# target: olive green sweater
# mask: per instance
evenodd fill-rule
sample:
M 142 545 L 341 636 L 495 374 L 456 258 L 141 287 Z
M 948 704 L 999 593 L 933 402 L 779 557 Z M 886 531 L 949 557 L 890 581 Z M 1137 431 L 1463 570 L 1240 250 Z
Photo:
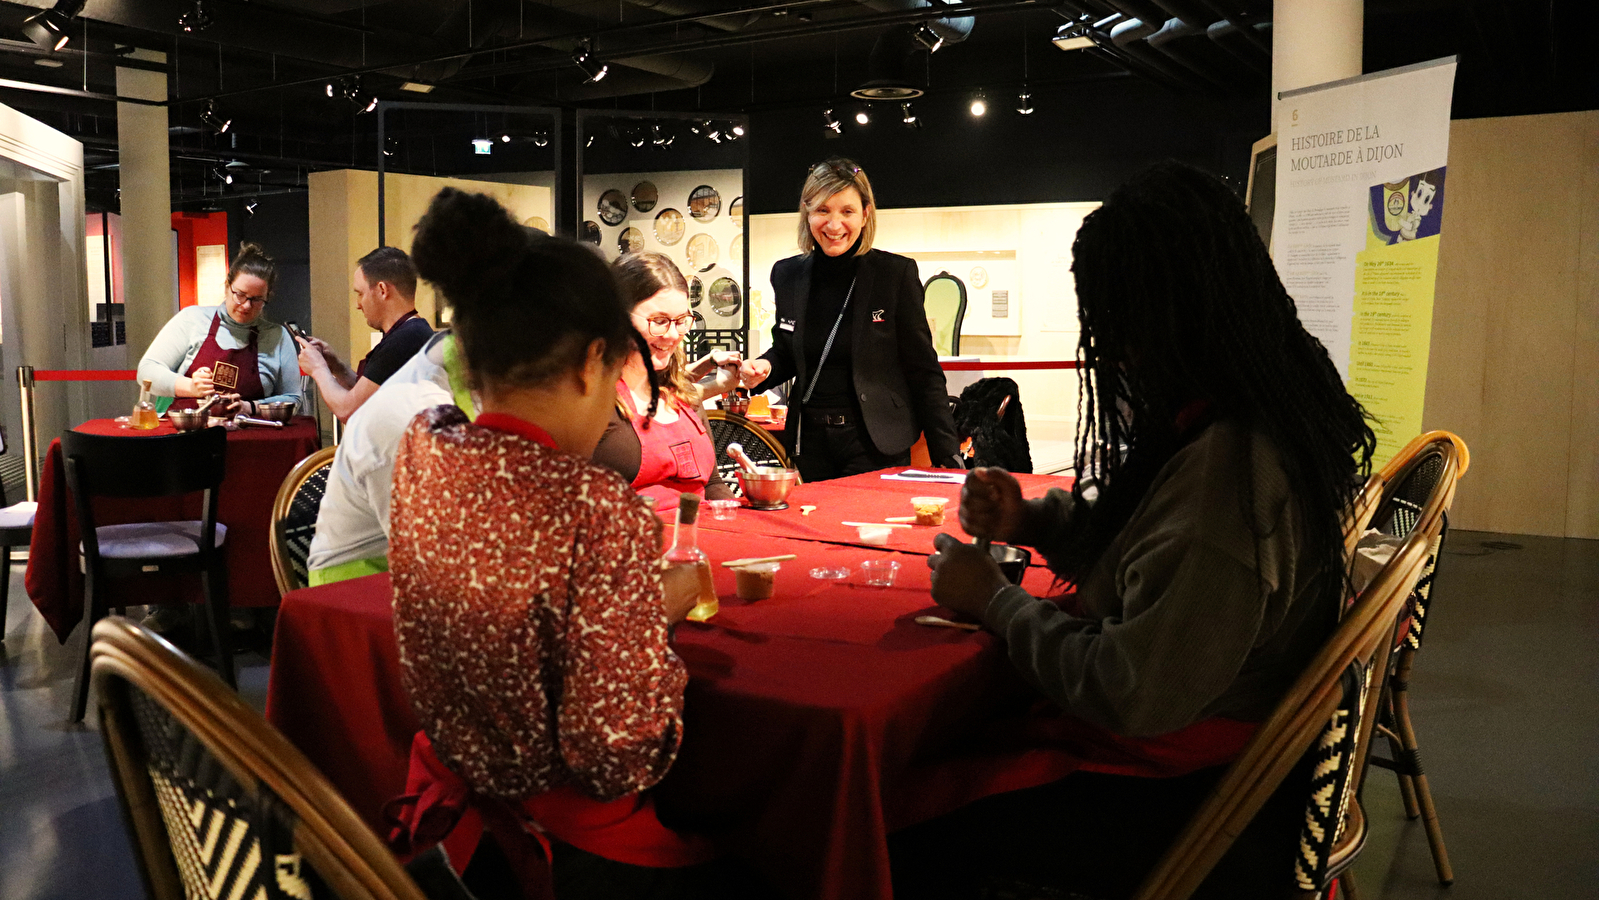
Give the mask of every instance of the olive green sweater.
M 1081 619 L 1014 586 L 998 592 L 984 613 L 988 626 L 1007 641 L 1011 659 L 1023 675 L 1068 712 L 1125 736 L 1161 735 L 1214 715 L 1250 721 L 1263 719 L 1333 629 L 1335 611 L 1318 609 L 1319 572 L 1306 562 L 1294 494 L 1270 439 L 1226 421 L 1210 425 L 1161 469 L 1144 498 L 1077 592 Z M 1036 531 L 1028 542 L 1050 560 L 1063 552 L 1074 501 L 1068 493 L 1052 489 L 1035 510 Z

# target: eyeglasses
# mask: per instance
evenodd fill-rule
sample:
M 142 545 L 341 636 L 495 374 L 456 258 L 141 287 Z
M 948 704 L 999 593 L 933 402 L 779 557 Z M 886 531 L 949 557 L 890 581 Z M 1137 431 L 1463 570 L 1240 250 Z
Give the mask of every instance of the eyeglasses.
M 668 329 L 675 326 L 679 333 L 685 333 L 690 330 L 694 320 L 693 314 L 689 313 L 675 318 L 662 315 L 655 315 L 646 319 L 650 334 L 654 336 L 662 336 L 668 333 Z
M 268 299 L 267 295 L 250 296 L 235 288 L 230 288 L 231 293 L 237 303 L 250 305 L 261 304 L 265 304 Z
M 811 170 L 812 174 L 823 174 L 831 172 L 845 179 L 852 180 L 861 173 L 861 167 L 852 164 L 848 165 L 841 162 L 829 160 L 816 164 Z

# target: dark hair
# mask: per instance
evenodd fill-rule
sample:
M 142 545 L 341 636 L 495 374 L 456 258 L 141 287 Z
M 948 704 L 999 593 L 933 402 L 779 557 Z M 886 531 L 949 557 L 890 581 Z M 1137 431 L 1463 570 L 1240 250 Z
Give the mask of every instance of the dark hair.
M 392 247 L 379 247 L 362 257 L 358 262 L 358 266 L 369 284 L 386 281 L 403 297 L 414 298 L 418 276 L 417 269 L 410 256 L 402 250 Z
M 514 387 L 537 386 L 583 365 L 591 341 L 603 340 L 605 361 L 615 364 L 640 342 L 608 265 L 584 246 L 561 238 L 537 236 L 516 222 L 501 204 L 489 196 L 445 188 L 435 196 L 417 226 L 412 252 L 419 274 L 437 287 L 453 309 L 453 325 L 474 386 L 490 383 Z
M 1254 225 L 1236 194 L 1217 178 L 1185 165 L 1164 162 L 1127 182 L 1085 219 L 1072 247 L 1079 309 L 1081 382 L 1076 463 L 1079 474 L 1097 474 L 1101 494 L 1082 524 L 1067 571 L 1082 579 L 1128 520 L 1159 471 L 1195 432 L 1178 425 L 1180 411 L 1200 400 L 1209 419 L 1232 419 L 1271 438 L 1294 490 L 1306 539 L 1306 558 L 1328 574 L 1321 587 L 1330 596 L 1346 589 L 1342 516 L 1357 490 L 1357 475 L 1369 474 L 1375 438 L 1361 406 L 1347 391 L 1324 346 L 1304 329 Z M 1248 511 L 1253 504 L 1251 480 L 1239 500 Z
M 276 272 L 274 260 L 260 245 L 252 242 L 244 242 L 240 246 L 228 270 L 225 288 L 230 290 L 234 282 L 240 275 L 250 275 L 262 279 L 267 287 L 267 296 L 269 300 L 275 288 Z

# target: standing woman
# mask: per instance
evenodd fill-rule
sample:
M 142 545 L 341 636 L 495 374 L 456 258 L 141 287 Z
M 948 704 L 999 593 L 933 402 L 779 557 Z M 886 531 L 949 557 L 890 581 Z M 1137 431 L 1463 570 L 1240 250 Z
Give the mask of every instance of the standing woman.
M 933 466 L 963 467 L 947 397 L 947 388 L 924 312 L 922 287 L 914 260 L 873 249 L 876 207 L 869 179 L 859 166 L 846 159 L 831 159 L 812 168 L 801 192 L 799 237 L 801 254 L 778 262 L 771 273 L 777 319 L 770 350 L 741 368 L 743 383 L 762 391 L 794 378 L 784 443 L 806 481 L 818 481 L 910 463 L 909 448 L 924 433 Z
M 676 264 L 660 253 L 625 254 L 612 265 L 625 301 L 630 305 L 632 324 L 643 337 L 650 356 L 636 350 L 628 356 L 617 384 L 616 414 L 595 452 L 594 460 L 629 478 L 635 490 L 656 500 L 658 509 L 674 508 L 681 492 L 695 493 L 710 499 L 728 499 L 734 495 L 718 474 L 715 449 L 701 407 L 702 400 L 723 392 L 734 380 L 741 359 L 737 353 L 717 350 L 691 365 L 686 359 L 683 344 L 692 320 L 686 282 Z M 714 371 L 718 377 L 731 370 L 734 377 L 697 385 L 695 380 Z M 659 400 L 651 410 L 652 370 L 659 385 Z
M 302 402 L 297 349 L 285 328 L 265 319 L 264 310 L 271 297 L 276 277 L 275 263 L 258 244 L 244 242 L 228 270 L 226 295 L 222 306 L 193 306 L 182 310 L 163 327 L 138 364 L 138 380 L 151 382 L 155 396 L 177 398 L 168 408 L 189 409 L 211 393 L 221 393 L 229 402 L 229 411 L 253 414 L 257 403 L 284 401 Z

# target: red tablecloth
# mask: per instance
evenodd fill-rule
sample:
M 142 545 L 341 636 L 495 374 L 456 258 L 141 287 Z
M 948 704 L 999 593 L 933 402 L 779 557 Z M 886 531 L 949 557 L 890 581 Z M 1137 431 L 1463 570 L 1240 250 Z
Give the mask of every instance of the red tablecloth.
M 270 606 L 279 601 L 270 561 L 271 508 L 280 485 L 293 466 L 320 447 L 320 435 L 315 418 L 299 416 L 282 428 L 246 427 L 229 434 L 225 477 L 219 500 L 218 521 L 228 526 L 227 546 L 229 599 L 233 606 Z M 59 639 L 64 642 L 82 616 L 83 588 L 77 549 L 80 539 L 76 516 L 69 501 L 59 439 L 51 443 L 41 471 L 37 513 L 25 582 L 28 594 Z M 104 587 L 108 606 L 201 599 L 198 578 L 176 576 L 151 576 L 111 581 Z M 149 500 L 102 498 L 94 503 L 99 525 L 166 519 L 200 518 L 200 494 L 189 497 Z M 74 429 L 84 433 L 119 435 L 159 435 L 176 433 L 166 422 L 152 432 L 133 431 L 109 419 L 88 421 Z
M 991 635 L 913 624 L 915 615 L 936 611 L 928 596 L 929 572 L 922 556 L 808 541 L 701 531 L 702 545 L 714 560 L 793 552 L 800 558 L 783 564 L 774 598 L 753 603 L 736 600 L 732 572 L 715 566 L 722 611 L 711 623 L 679 626 L 674 646 L 690 670 L 683 751 L 657 792 L 658 810 L 669 825 L 705 832 L 795 897 L 890 898 L 887 832 L 993 793 L 1046 783 L 1075 769 L 1078 756 L 1037 747 L 975 761 L 969 748 L 991 728 L 1022 715 L 1034 700 Z M 279 609 L 267 717 L 310 757 L 374 827 L 379 807 L 404 787 L 408 749 L 417 723 L 401 687 L 386 574 L 290 593 Z M 903 563 L 894 588 L 866 588 L 857 571 L 861 559 L 895 557 Z M 812 580 L 808 569 L 823 565 L 850 566 L 852 577 L 840 582 Z M 1024 584 L 1037 594 L 1049 589 L 1050 575 L 1035 567 Z
M 941 531 L 968 542 L 972 538 L 958 524 L 960 484 L 884 480 L 880 475 L 904 471 L 906 466 L 821 482 L 797 485 L 787 498 L 787 510 L 760 510 L 741 506 L 733 520 L 717 521 L 701 513 L 700 529 L 861 545 L 856 528 L 843 522 L 879 523 L 888 518 L 913 515 L 912 497 L 941 497 L 948 500 L 943 526 L 915 526 L 891 529 L 889 549 L 926 555 L 933 553 L 932 538 Z M 1051 486 L 1069 490 L 1074 480 L 1064 476 L 1017 474 L 1025 498 L 1041 497 Z M 808 505 L 817 507 L 807 513 L 801 508 Z M 663 511 L 663 516 L 670 521 L 671 511 Z

